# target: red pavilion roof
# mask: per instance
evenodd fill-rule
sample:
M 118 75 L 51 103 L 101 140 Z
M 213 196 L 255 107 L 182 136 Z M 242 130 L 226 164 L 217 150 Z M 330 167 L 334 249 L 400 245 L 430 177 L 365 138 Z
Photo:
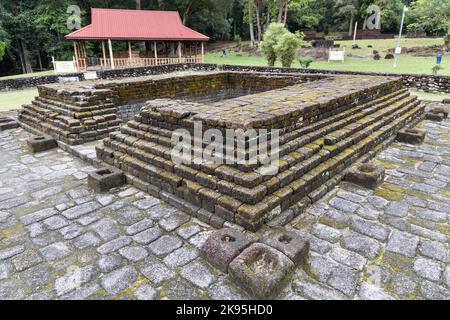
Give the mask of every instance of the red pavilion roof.
M 92 23 L 85 27 L 67 35 L 65 39 L 72 40 L 126 40 L 155 41 L 159 40 L 174 41 L 208 41 L 209 37 L 206 36 L 183 25 L 183 24 L 178 12 L 172 11 L 125 10 L 119 9 L 104 9 L 92 8 Z

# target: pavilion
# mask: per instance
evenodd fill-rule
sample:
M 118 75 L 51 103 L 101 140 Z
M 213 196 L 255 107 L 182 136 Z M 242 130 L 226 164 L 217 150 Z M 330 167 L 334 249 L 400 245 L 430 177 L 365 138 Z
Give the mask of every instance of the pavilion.
M 179 63 L 204 63 L 204 43 L 210 38 L 185 26 L 184 26 L 178 12 L 170 11 L 129 10 L 115 9 L 104 9 L 92 8 L 92 23 L 66 36 L 66 40 L 73 40 L 76 66 L 79 71 L 87 70 L 90 66 L 105 69 L 111 69 Z M 102 58 L 88 58 L 85 45 L 85 41 L 101 41 L 102 53 Z M 128 45 L 128 52 L 113 52 L 112 41 L 125 41 Z M 146 46 L 145 52 L 132 50 L 132 42 L 138 42 Z M 107 54 L 106 45 L 108 45 L 109 57 Z

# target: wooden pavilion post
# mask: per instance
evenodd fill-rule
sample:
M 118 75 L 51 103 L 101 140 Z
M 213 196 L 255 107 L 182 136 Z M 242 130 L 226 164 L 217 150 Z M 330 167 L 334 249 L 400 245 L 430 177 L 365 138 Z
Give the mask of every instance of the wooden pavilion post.
M 204 42 L 201 42 L 201 60 L 203 64 L 205 61 L 205 56 L 204 58 L 205 53 L 204 46 Z
M 102 67 L 106 67 L 107 65 L 107 59 L 105 45 L 105 41 L 102 41 L 102 53 L 103 59 L 101 65 Z
M 77 71 L 81 71 L 79 69 L 79 59 L 78 54 L 77 43 L 75 40 L 73 44 L 74 46 L 75 62 Z
M 182 63 L 182 45 L 180 41 L 178 43 L 178 50 L 177 48 L 178 53 L 179 63 Z
M 155 40 L 154 45 L 154 53 L 155 61 L 155 65 L 158 65 L 158 54 L 157 47 L 157 43 Z
M 113 53 L 113 51 L 111 39 L 108 39 L 109 53 L 110 54 L 111 68 L 113 70 L 115 69 Z

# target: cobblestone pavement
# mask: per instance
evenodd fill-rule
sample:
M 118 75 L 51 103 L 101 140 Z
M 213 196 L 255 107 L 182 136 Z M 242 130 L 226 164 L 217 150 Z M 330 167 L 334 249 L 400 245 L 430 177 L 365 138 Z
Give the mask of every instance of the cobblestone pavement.
M 125 187 L 106 194 L 95 194 L 87 188 L 87 173 L 95 168 L 59 149 L 35 155 L 28 154 L 24 141 L 31 135 L 20 129 L 0 133 L 0 299 L 244 299 L 249 298 L 224 275 L 207 265 L 199 255 L 199 250 L 212 228 L 131 187 Z M 375 163 L 387 169 L 387 181 L 374 192 L 343 183 L 288 226 L 300 230 L 311 243 L 310 261 L 297 272 L 279 299 L 450 299 L 450 124 L 448 120 L 442 123 L 425 122 L 421 125 L 428 131 L 427 143 L 417 147 L 396 143 L 377 157 Z

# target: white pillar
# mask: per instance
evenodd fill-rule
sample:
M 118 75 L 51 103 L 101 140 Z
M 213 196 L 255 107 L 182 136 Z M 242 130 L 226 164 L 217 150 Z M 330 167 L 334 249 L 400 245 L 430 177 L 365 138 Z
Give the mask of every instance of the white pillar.
M 109 53 L 110 55 L 111 67 L 114 71 L 115 67 L 114 62 L 113 52 L 111 39 L 108 39 Z
M 205 61 L 204 57 L 205 53 L 204 46 L 204 42 L 201 42 L 201 49 L 202 63 L 206 62 Z
M 181 64 L 182 60 L 182 46 L 181 42 L 178 42 L 178 53 L 179 61 Z
M 158 59 L 157 61 L 158 57 L 157 47 L 157 43 L 155 40 L 154 45 L 154 51 L 155 65 L 158 65 Z

